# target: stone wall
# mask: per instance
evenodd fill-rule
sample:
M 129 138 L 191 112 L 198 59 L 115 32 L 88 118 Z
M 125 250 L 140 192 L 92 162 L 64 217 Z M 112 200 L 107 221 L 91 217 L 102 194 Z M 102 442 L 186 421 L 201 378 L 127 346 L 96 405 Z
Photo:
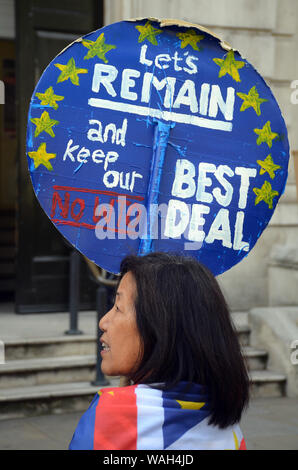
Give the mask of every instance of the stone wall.
M 14 4 L 14 0 L 0 0 L 0 39 L 15 39 L 15 17 Z
M 279 104 L 288 128 L 291 151 L 298 151 L 298 135 L 297 131 L 298 105 L 291 104 L 291 82 L 298 78 L 298 63 L 297 59 L 298 39 L 298 28 L 297 24 L 298 4 L 297 0 L 157 0 L 105 0 L 105 23 L 109 24 L 124 19 L 139 17 L 177 18 L 209 27 L 227 41 L 255 66 L 270 86 Z M 252 251 L 241 263 L 218 277 L 232 310 L 247 310 L 253 307 L 267 306 L 269 301 L 268 278 L 268 269 L 271 249 L 277 244 L 297 245 L 298 235 L 298 210 L 293 163 L 291 158 L 288 181 L 285 192 L 269 225 Z

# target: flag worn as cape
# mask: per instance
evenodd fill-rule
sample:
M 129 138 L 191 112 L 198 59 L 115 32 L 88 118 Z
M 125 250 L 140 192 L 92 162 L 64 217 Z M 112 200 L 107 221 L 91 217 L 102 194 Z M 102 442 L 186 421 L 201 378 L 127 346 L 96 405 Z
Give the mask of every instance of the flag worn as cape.
M 121 387 L 113 387 L 101 389 L 94 397 L 88 409 L 81 418 L 75 431 L 69 447 L 70 450 L 181 450 L 192 450 L 199 449 L 246 450 L 246 445 L 239 426 L 235 425 L 224 429 L 208 424 L 209 414 L 207 396 L 202 393 L 202 387 L 193 383 L 186 393 L 185 389 L 186 383 L 181 382 L 173 389 L 166 391 L 158 390 L 144 384 Z

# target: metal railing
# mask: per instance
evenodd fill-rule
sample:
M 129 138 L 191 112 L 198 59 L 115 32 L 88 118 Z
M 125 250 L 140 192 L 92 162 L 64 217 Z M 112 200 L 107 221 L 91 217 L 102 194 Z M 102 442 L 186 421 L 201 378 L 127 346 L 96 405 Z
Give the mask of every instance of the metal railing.
M 78 329 L 78 317 L 79 305 L 80 297 L 79 299 L 80 269 L 80 253 L 76 250 L 72 250 L 70 254 L 70 260 L 69 283 L 69 309 L 70 315 L 69 319 L 70 321 L 70 325 L 69 330 L 65 331 L 65 334 L 70 335 L 78 335 L 84 333 Z
M 100 268 L 84 256 L 84 258 L 92 274 L 92 279 L 97 283 L 98 287 L 96 291 L 96 302 L 97 320 L 96 329 L 97 333 L 96 342 L 96 375 L 95 380 L 90 383 L 96 386 L 109 384 L 101 370 L 101 359 L 99 343 L 99 339 L 101 335 L 99 325 L 100 320 L 107 311 L 107 291 L 106 287 L 116 287 L 118 281 L 114 278 L 108 278 L 108 272 Z
M 97 386 L 109 384 L 101 370 L 101 365 L 100 344 L 99 340 L 101 335 L 99 327 L 100 320 L 107 311 L 108 310 L 107 291 L 107 287 L 116 287 L 118 281 L 115 276 L 100 268 L 87 258 L 84 255 L 83 257 L 89 269 L 91 280 L 97 284 L 96 295 L 96 310 L 97 314 L 96 319 L 96 371 L 95 380 L 91 382 L 91 384 Z M 80 297 L 79 295 L 80 289 L 80 265 L 81 255 L 77 250 L 73 249 L 70 254 L 69 293 L 69 301 L 70 325 L 69 330 L 65 331 L 65 334 L 70 335 L 77 335 L 84 333 L 78 329 L 78 317 Z

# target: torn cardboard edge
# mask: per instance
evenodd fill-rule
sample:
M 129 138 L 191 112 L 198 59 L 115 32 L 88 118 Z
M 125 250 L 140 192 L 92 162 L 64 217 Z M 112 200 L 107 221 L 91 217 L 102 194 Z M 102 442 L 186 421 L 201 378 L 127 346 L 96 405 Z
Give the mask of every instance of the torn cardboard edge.
M 220 45 L 224 50 L 229 51 L 229 50 L 238 51 L 234 48 L 227 42 L 215 33 L 207 28 L 201 25 L 196 24 L 187 22 L 187 21 L 175 19 L 161 19 L 150 17 L 141 17 L 139 18 L 133 18 L 125 19 L 112 23 L 108 25 L 104 25 L 101 29 L 110 25 L 123 22 L 134 22 L 138 21 L 147 20 L 157 22 L 160 24 L 160 27 L 165 27 L 174 26 L 191 28 L 195 28 L 200 31 L 204 32 L 210 35 L 219 41 Z M 54 57 L 56 58 L 60 55 L 71 46 L 76 43 L 82 42 L 84 37 L 79 37 L 67 46 Z M 91 34 L 97 31 L 97 29 L 85 34 L 87 35 Z
M 135 18 L 123 20 L 124 21 L 132 22 L 146 20 L 157 22 L 160 24 L 160 27 L 165 27 L 174 26 L 191 28 L 195 28 L 208 34 L 219 40 L 221 47 L 227 51 L 232 50 L 236 50 L 227 42 L 215 33 L 207 28 L 201 25 L 187 22 L 187 21 L 175 19 L 162 19 L 151 17 L 138 17 L 140 18 Z

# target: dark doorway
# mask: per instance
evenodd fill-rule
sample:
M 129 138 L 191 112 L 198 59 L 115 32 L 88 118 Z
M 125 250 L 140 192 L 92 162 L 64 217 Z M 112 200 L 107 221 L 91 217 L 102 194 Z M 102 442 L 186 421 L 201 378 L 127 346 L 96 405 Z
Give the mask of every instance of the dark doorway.
M 2 39 L 0 42 L 0 77 L 3 84 L 4 94 L 0 107 L 0 296 L 2 301 L 14 301 L 15 281 L 15 210 L 17 195 L 17 168 L 16 161 L 17 157 L 16 118 L 15 94 L 16 90 L 15 55 L 15 41 Z
M 92 0 L 24 0 L 16 2 L 16 62 L 17 122 L 18 150 L 17 154 L 18 184 L 16 211 L 16 277 L 15 304 L 17 313 L 64 311 L 68 309 L 69 295 L 69 260 L 70 248 L 39 206 L 33 191 L 28 171 L 25 146 L 26 140 L 27 113 L 30 99 L 36 84 L 45 67 L 64 47 L 79 37 L 102 26 L 103 18 L 103 2 Z M 86 264 L 82 260 L 80 275 L 80 309 L 93 308 L 95 296 L 94 292 L 95 286 L 90 282 Z

